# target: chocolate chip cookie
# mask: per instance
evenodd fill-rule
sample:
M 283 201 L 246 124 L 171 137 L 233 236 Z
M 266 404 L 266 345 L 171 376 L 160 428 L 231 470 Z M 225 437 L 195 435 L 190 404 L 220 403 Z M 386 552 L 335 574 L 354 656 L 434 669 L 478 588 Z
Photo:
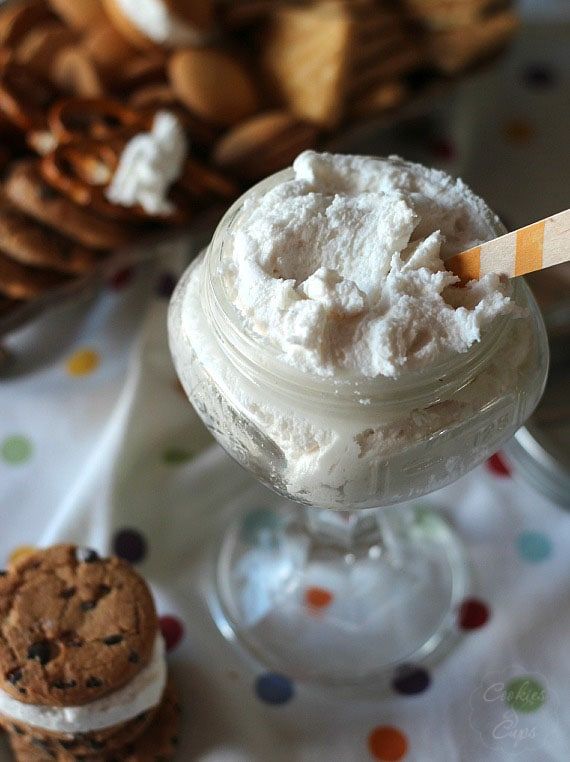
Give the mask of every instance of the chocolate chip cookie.
M 53 706 L 83 705 L 112 693 L 132 679 L 150 660 L 157 631 L 157 620 L 153 600 L 144 581 L 127 563 L 117 558 L 102 559 L 94 550 L 66 545 L 60 545 L 28 555 L 0 577 L 0 688 L 20 702 Z

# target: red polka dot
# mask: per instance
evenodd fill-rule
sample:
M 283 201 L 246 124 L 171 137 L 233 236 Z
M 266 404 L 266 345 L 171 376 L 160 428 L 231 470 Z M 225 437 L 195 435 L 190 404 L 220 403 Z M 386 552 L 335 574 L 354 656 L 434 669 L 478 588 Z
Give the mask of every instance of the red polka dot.
M 319 610 L 326 608 L 331 604 L 334 598 L 333 594 L 328 590 L 324 588 L 316 586 L 306 588 L 305 595 L 305 603 L 309 608 Z
M 486 624 L 490 617 L 490 610 L 487 604 L 475 598 L 470 598 L 463 601 L 458 610 L 458 626 L 463 630 L 471 630 L 479 628 Z
M 407 738 L 403 732 L 392 726 L 378 726 L 372 730 L 368 737 L 368 748 L 373 758 L 382 762 L 397 762 L 403 759 L 407 753 L 408 749 L 408 743 Z
M 112 275 L 108 282 L 109 287 L 115 290 L 120 290 L 129 285 L 133 278 L 134 274 L 134 267 L 127 267 L 118 271 Z
M 504 459 L 500 453 L 495 453 L 486 461 L 486 465 L 489 471 L 495 475 L 501 477 L 507 477 L 511 476 L 511 471 L 509 467 Z
M 167 650 L 169 651 L 175 648 L 180 642 L 184 634 L 184 628 L 182 622 L 178 619 L 172 616 L 164 616 L 159 618 L 159 626 L 165 641 Z

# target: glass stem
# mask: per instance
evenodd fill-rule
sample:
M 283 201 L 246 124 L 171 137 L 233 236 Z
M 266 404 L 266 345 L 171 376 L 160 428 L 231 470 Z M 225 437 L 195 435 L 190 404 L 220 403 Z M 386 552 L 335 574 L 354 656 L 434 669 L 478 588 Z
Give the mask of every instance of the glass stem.
M 354 561 L 365 556 L 376 558 L 384 557 L 394 567 L 401 567 L 403 563 L 402 554 L 402 536 L 408 533 L 414 518 L 412 508 L 401 504 L 395 507 L 349 511 L 336 511 L 324 509 L 305 508 L 305 523 L 306 531 L 319 546 L 327 545 L 332 549 L 342 550 L 346 554 L 345 559 Z

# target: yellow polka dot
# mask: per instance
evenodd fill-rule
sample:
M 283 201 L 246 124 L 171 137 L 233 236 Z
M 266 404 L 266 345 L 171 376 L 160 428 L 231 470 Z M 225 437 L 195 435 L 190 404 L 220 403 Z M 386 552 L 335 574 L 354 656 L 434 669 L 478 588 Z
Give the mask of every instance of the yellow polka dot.
M 9 564 L 13 565 L 14 564 L 22 560 L 26 557 L 35 552 L 36 548 L 30 545 L 22 545 L 14 549 L 10 554 L 8 558 Z
M 100 362 L 100 356 L 95 350 L 85 348 L 77 351 L 68 358 L 66 365 L 68 373 L 73 376 L 83 376 L 92 373 L 98 366 Z

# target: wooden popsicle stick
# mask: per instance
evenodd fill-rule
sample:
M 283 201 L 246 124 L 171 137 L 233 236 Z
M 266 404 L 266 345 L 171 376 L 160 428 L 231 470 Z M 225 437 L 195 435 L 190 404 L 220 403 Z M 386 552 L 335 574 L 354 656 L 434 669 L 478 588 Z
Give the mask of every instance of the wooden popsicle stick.
M 445 261 L 446 268 L 460 277 L 463 282 L 478 278 L 489 273 L 505 274 L 513 277 L 539 270 L 570 260 L 570 209 L 569 209 L 455 255 Z

